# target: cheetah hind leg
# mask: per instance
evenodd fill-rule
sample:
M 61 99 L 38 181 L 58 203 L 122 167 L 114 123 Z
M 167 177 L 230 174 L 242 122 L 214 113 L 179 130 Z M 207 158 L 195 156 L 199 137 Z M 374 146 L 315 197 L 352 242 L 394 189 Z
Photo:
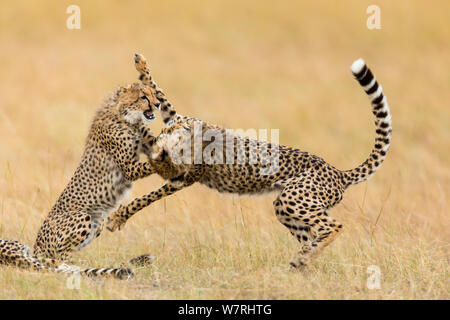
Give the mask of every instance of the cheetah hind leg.
M 310 263 L 310 261 L 340 234 L 343 226 L 334 219 L 329 216 L 324 206 L 317 196 L 313 195 L 310 190 L 303 190 L 301 186 L 308 185 L 307 178 L 302 177 L 291 182 L 282 190 L 280 194 L 274 202 L 274 207 L 276 215 L 279 221 L 288 228 L 290 232 L 300 242 L 300 249 L 291 261 L 290 265 L 292 269 L 301 269 Z
M 17 241 L 13 240 L 4 240 L 0 239 L 0 265 L 12 265 L 24 269 L 28 269 L 41 270 L 45 268 L 44 264 L 43 264 L 38 260 L 33 257 L 30 253 L 30 248 L 27 246 Z
M 105 221 L 100 219 L 93 219 L 90 214 L 81 211 L 69 212 L 64 215 L 61 222 L 56 225 L 62 230 L 70 230 L 70 232 L 58 232 L 66 236 L 60 240 L 58 250 L 62 255 L 63 261 L 67 261 L 71 256 L 72 252 L 81 250 L 92 242 L 97 237 L 101 234 Z M 89 276 L 108 275 L 113 275 L 117 278 L 122 279 L 126 279 L 133 276 L 133 272 L 127 268 L 131 265 L 136 266 L 146 266 L 152 263 L 155 258 L 149 254 L 145 254 L 133 259 L 126 265 L 122 268 L 113 268 L 93 269 L 95 268 L 85 269 L 83 272 Z
M 314 220 L 315 226 L 309 226 L 310 237 L 306 237 L 309 241 L 301 247 L 302 248 L 293 259 L 290 264 L 292 269 L 300 269 L 307 265 L 315 257 L 328 245 L 335 240 L 338 235 L 340 235 L 343 229 L 343 225 L 339 223 L 336 219 L 331 218 L 325 210 L 316 214 L 317 219 Z

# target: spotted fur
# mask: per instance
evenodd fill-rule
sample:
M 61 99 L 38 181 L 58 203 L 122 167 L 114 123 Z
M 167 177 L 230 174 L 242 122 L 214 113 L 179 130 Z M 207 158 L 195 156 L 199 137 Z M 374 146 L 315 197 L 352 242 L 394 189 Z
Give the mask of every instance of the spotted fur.
M 275 212 L 278 219 L 300 243 L 300 249 L 291 262 L 292 268 L 299 268 L 308 264 L 312 258 L 336 238 L 342 231 L 343 225 L 329 215 L 329 210 L 341 201 L 345 190 L 350 186 L 366 180 L 378 169 L 385 158 L 390 142 L 392 129 L 390 111 L 381 87 L 363 60 L 359 59 L 353 63 L 351 69 L 354 76 L 370 97 L 373 112 L 375 116 L 376 136 L 374 147 L 367 160 L 354 169 L 342 171 L 325 162 L 322 158 L 301 150 L 281 145 L 276 145 L 234 135 L 227 141 L 226 129 L 202 122 L 194 118 L 177 115 L 172 111 L 172 116 L 166 123 L 170 124 L 161 133 L 154 144 L 150 160 L 154 170 L 168 182 L 159 189 L 134 200 L 128 205 L 122 207 L 108 218 L 107 228 L 111 231 L 120 229 L 132 215 L 154 202 L 179 190 L 198 182 L 221 192 L 244 194 L 255 194 L 273 191 L 279 192 L 273 204 Z M 195 156 L 193 144 L 196 126 L 203 135 L 209 130 L 216 130 L 223 141 L 232 145 L 234 163 L 230 164 L 207 163 L 204 159 L 199 162 L 192 158 L 187 164 L 174 161 L 174 147 L 192 148 L 191 157 Z M 267 156 L 263 159 L 254 157 L 257 150 L 267 150 Z M 279 167 L 274 169 L 270 163 L 278 158 Z M 203 142 L 200 147 L 203 154 L 209 144 Z M 236 160 L 243 156 L 247 161 L 243 164 Z M 222 160 L 227 158 L 224 145 Z
M 134 272 L 127 268 L 94 268 L 82 269 L 62 263 L 69 259 L 73 253 L 85 247 L 95 238 L 99 236 L 102 230 L 104 219 L 117 208 L 132 186 L 132 182 L 152 174 L 153 170 L 148 162 L 139 163 L 139 154 L 143 152 L 148 155 L 154 135 L 146 123 L 154 118 L 154 109 L 160 105 L 152 89 L 141 83 L 135 83 L 129 86 L 121 87 L 105 101 L 98 111 L 92 123 L 79 166 L 40 227 L 34 246 L 33 255 L 28 247 L 16 241 L 0 240 L 0 264 L 10 265 L 30 269 L 72 273 L 77 272 L 90 276 L 109 276 L 121 279 L 132 277 Z M 149 261 L 150 257 L 145 255 L 132 260 L 141 264 Z

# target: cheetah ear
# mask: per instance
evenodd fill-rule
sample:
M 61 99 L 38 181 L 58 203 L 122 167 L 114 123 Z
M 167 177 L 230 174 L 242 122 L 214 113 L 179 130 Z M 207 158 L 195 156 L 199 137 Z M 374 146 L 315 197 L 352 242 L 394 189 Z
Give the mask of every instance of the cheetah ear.
M 127 89 L 125 87 L 121 86 L 116 90 L 116 98 L 118 98 L 123 94 L 127 92 Z
M 147 61 L 143 55 L 138 53 L 135 53 L 134 61 L 136 70 L 138 71 L 140 75 L 139 78 L 142 82 L 144 84 L 153 87 L 153 82 L 151 77 L 149 65 L 148 65 Z

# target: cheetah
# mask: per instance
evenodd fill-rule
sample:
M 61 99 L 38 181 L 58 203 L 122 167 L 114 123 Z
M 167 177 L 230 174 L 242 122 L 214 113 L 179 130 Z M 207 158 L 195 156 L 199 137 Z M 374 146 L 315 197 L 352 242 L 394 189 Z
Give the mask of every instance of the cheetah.
M 230 134 L 223 128 L 189 117 L 179 115 L 146 71 L 141 78 L 144 82 L 153 88 L 161 104 L 160 108 L 165 114 L 164 121 L 167 125 L 154 142 L 149 160 L 155 171 L 167 181 L 161 188 L 135 200 L 126 206 L 122 206 L 108 218 L 107 229 L 111 231 L 119 230 L 133 214 L 154 202 L 198 182 L 220 192 L 240 194 L 257 194 L 274 191 L 279 193 L 273 204 L 276 217 L 300 243 L 300 248 L 290 263 L 291 269 L 303 269 L 315 256 L 335 239 L 343 231 L 343 225 L 329 215 L 329 211 L 340 202 L 346 189 L 350 186 L 363 182 L 369 178 L 378 170 L 385 159 L 391 141 L 392 125 L 389 107 L 381 87 L 363 59 L 358 59 L 351 66 L 352 73 L 371 100 L 372 110 L 375 117 L 376 136 L 374 146 L 368 158 L 359 166 L 350 170 L 339 170 L 315 155 L 288 146 L 278 145 Z M 222 148 L 209 148 L 210 144 L 201 139 L 209 133 Z M 209 159 L 201 159 L 205 153 L 211 152 Z M 196 143 L 196 130 L 200 136 L 200 143 Z M 265 150 L 264 156 L 259 156 L 261 150 Z M 195 153 L 196 144 L 200 151 Z M 142 62 L 145 58 L 137 56 Z
M 88 245 L 92 240 L 100 235 L 105 217 L 115 210 L 131 189 L 133 181 L 151 175 L 154 171 L 148 162 L 139 162 L 139 154 L 148 152 L 149 141 L 155 138 L 147 123 L 153 121 L 155 117 L 154 112 L 160 103 L 150 88 L 138 82 L 127 86 L 119 87 L 114 93 L 110 94 L 99 108 L 91 125 L 81 160 L 74 174 L 45 219 L 38 233 L 34 246 L 34 253 L 30 254 L 30 248 L 16 241 L 0 240 L 0 264 L 9 265 L 40 271 L 44 270 L 69 273 L 78 272 L 83 275 L 111 277 L 121 279 L 126 279 L 133 276 L 133 272 L 127 268 L 93 268 L 83 269 L 65 264 L 72 254 Z M 131 260 L 134 265 L 151 261 L 152 256 L 144 255 Z

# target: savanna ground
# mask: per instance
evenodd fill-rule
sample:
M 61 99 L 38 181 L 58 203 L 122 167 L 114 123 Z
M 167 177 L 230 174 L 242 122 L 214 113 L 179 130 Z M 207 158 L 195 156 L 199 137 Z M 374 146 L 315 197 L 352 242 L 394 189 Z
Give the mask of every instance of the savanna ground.
M 104 96 L 117 86 L 137 79 L 132 60 L 133 52 L 141 52 L 150 60 L 155 78 L 181 112 L 231 128 L 280 128 L 280 142 L 317 154 L 341 169 L 352 168 L 364 160 L 373 144 L 374 127 L 368 99 L 350 74 L 349 67 L 354 58 L 364 57 L 382 84 L 391 106 L 394 129 L 391 149 L 381 170 L 368 182 L 349 189 L 343 201 L 331 213 L 344 224 L 345 232 L 312 263 L 304 274 L 288 272 L 288 262 L 297 249 L 297 242 L 277 220 L 272 209 L 273 194 L 255 198 L 225 196 L 197 185 L 157 203 L 138 214 L 118 233 L 105 233 L 77 255 L 75 261 L 82 266 L 113 266 L 148 251 L 157 257 L 152 268 L 137 270 L 136 279 L 126 282 L 112 280 L 97 282 L 83 279 L 79 290 L 68 289 L 64 275 L 31 273 L 8 268 L 0 268 L 0 299 L 167 299 L 190 298 L 333 299 L 446 299 L 450 298 L 449 271 L 449 219 L 450 98 L 449 21 L 450 1 L 350 1 L 332 2 L 310 1 L 275 2 L 265 1 L 190 2 L 176 1 L 75 1 L 81 7 L 81 30 L 67 30 L 65 10 L 72 1 L 15 1 L 1 2 L 0 28 L 0 238 L 14 239 L 32 245 L 40 224 L 69 179 L 78 163 L 91 119 Z M 366 9 L 372 3 L 381 7 L 382 30 L 368 30 Z M 161 185 L 161 178 L 153 176 L 135 183 L 132 196 L 142 195 Z M 380 289 L 369 290 L 367 267 L 377 265 L 381 270 Z

